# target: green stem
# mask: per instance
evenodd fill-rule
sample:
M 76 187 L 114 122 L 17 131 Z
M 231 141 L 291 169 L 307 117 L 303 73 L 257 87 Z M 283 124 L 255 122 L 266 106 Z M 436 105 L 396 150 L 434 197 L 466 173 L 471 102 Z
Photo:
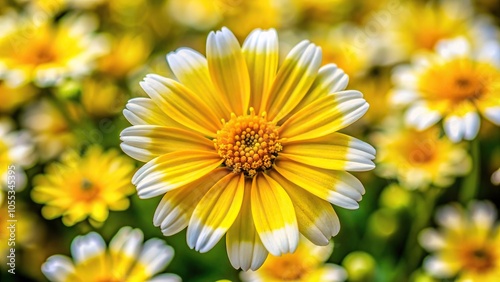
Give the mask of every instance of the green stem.
M 391 281 L 405 281 L 409 276 L 418 266 L 423 255 L 423 250 L 418 243 L 418 235 L 422 229 L 426 227 L 431 219 L 436 201 L 443 191 L 440 188 L 430 187 L 428 191 L 424 194 L 415 194 L 415 199 L 416 201 L 412 216 L 413 217 L 412 224 L 410 228 L 404 250 L 394 273 L 394 279 Z
M 468 176 L 464 178 L 460 190 L 459 195 L 459 199 L 461 203 L 465 205 L 471 200 L 475 198 L 478 191 L 479 182 L 480 164 L 480 143 L 478 138 L 474 139 L 476 140 L 471 141 L 470 146 L 471 155 L 472 159 L 472 169 Z

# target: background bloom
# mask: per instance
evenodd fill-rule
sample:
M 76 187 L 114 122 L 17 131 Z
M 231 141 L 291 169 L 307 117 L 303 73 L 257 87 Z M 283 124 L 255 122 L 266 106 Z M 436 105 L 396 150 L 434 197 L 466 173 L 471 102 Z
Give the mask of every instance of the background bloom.
M 413 129 L 408 129 L 394 123 L 386 122 L 385 124 L 386 130 L 374 135 L 374 142 L 378 150 L 377 169 L 378 174 L 383 177 L 397 179 L 402 186 L 409 189 L 425 189 L 430 186 L 447 187 L 451 185 L 456 177 L 465 175 L 470 171 L 471 165 L 471 159 L 466 150 L 465 144 L 455 144 L 445 137 L 441 137 L 439 129 L 435 127 L 422 131 L 417 131 Z
M 240 276 L 243 281 L 313 281 L 338 282 L 347 280 L 347 273 L 342 267 L 325 262 L 330 256 L 333 250 L 333 243 L 323 246 L 317 246 L 302 237 L 297 250 L 292 254 L 287 254 L 277 257 L 270 255 L 259 270 L 255 271 L 241 272 Z
M 174 256 L 174 250 L 163 241 L 155 238 L 150 239 L 143 243 L 143 232 L 139 229 L 133 229 L 129 227 L 122 227 L 110 242 L 107 250 L 104 240 L 99 234 L 92 232 L 82 236 L 78 236 L 71 242 L 71 252 L 74 260 L 62 255 L 56 255 L 49 257 L 42 267 L 43 274 L 51 281 L 57 282 L 70 281 L 158 281 L 173 282 L 182 281 L 176 274 L 164 274 L 156 275 L 166 267 Z
M 491 122 L 500 125 L 500 101 L 497 97 L 500 86 L 500 45 L 496 42 L 491 41 L 474 50 L 464 38 L 457 39 L 442 41 L 436 46 L 436 54 L 420 57 L 409 67 L 402 67 L 397 69 L 394 75 L 394 80 L 396 88 L 391 99 L 396 104 L 409 105 L 405 119 L 407 124 L 412 126 L 419 130 L 423 130 L 428 128 L 444 118 L 443 124 L 446 134 L 454 143 L 463 139 L 468 140 L 474 139 L 479 131 L 480 119 L 478 112 Z
M 456 277 L 458 281 L 496 281 L 500 274 L 500 235 L 496 221 L 496 208 L 489 202 L 472 202 L 466 211 L 458 205 L 447 205 L 436 212 L 436 221 L 439 226 L 439 230 L 427 229 L 420 233 L 420 244 L 432 254 L 425 259 L 423 268 L 436 278 L 449 278 Z
M 35 186 L 31 194 L 34 201 L 45 205 L 42 209 L 42 215 L 49 220 L 61 216 L 64 225 L 72 225 L 89 217 L 91 223 L 100 225 L 108 218 L 108 210 L 125 210 L 129 205 L 129 201 L 126 197 L 134 192 L 129 180 L 134 169 L 134 165 L 128 158 L 119 155 L 115 149 L 104 152 L 99 146 L 92 146 L 81 157 L 75 152 L 71 151 L 64 154 L 60 163 L 53 163 L 48 166 L 44 175 L 38 175 L 34 181 Z

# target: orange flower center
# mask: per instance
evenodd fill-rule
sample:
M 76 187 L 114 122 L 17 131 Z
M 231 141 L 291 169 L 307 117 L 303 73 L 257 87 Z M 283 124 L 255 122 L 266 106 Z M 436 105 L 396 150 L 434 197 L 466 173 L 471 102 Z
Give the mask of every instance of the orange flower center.
M 475 249 L 471 249 L 464 254 L 465 264 L 467 268 L 473 271 L 482 273 L 489 270 L 495 266 L 495 258 L 494 254 L 490 251 L 483 248 L 479 248 Z
M 431 67 L 421 78 L 421 88 L 425 91 L 424 95 L 429 99 L 445 99 L 460 102 L 466 100 L 475 100 L 479 99 L 488 92 L 492 82 L 499 76 L 498 71 L 491 65 L 487 63 L 480 63 L 464 58 L 459 58 Z
M 81 200 L 88 202 L 90 202 L 96 199 L 99 193 L 100 189 L 97 185 L 86 178 L 81 179 L 79 195 Z
M 253 108 L 250 108 L 250 115 L 237 116 L 233 113 L 230 120 L 227 122 L 223 121 L 223 128 L 217 132 L 217 138 L 213 140 L 215 147 L 220 157 L 224 159 L 224 164 L 235 173 L 243 173 L 249 177 L 253 177 L 260 171 L 264 171 L 270 169 L 278 153 L 283 148 L 279 140 L 278 131 L 276 126 L 266 120 L 266 112 L 260 116 L 256 116 Z
M 285 254 L 280 257 L 273 257 L 267 261 L 264 270 L 271 277 L 277 280 L 284 281 L 298 281 L 302 279 L 310 273 L 314 265 L 312 261 L 308 261 L 306 257 L 303 257 L 303 254 L 296 254 Z

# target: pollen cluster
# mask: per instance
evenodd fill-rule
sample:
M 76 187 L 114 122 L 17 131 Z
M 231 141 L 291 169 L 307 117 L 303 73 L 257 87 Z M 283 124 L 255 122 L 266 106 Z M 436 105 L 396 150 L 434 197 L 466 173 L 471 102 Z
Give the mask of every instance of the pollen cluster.
M 222 129 L 217 132 L 217 137 L 214 141 L 215 148 L 220 156 L 224 159 L 225 166 L 233 170 L 234 173 L 243 173 L 249 177 L 253 177 L 260 171 L 264 171 L 270 168 L 277 156 L 278 152 L 282 150 L 282 146 L 278 139 L 279 139 L 277 127 L 266 120 L 266 112 L 259 116 L 255 115 L 253 108 L 250 108 L 250 115 L 237 116 L 233 113 L 228 123 L 223 120 L 224 125 Z

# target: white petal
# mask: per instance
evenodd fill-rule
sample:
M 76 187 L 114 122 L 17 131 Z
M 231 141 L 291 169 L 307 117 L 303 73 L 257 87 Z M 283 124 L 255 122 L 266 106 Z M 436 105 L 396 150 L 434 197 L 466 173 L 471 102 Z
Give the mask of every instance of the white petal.
M 464 127 L 464 139 L 469 140 L 473 140 L 477 135 L 479 131 L 480 125 L 480 118 L 477 112 L 469 112 L 463 117 Z
M 450 116 L 445 119 L 444 124 L 444 129 L 446 134 L 451 141 L 455 143 L 461 141 L 464 136 L 465 130 L 465 126 L 464 122 L 462 118 L 458 116 Z
M 60 255 L 55 255 L 48 258 L 46 262 L 42 265 L 41 269 L 44 275 L 51 281 L 62 282 L 67 280 L 67 276 L 71 274 L 75 271 L 73 263 L 68 257 Z
M 95 232 L 90 232 L 89 234 L 82 236 L 77 236 L 73 241 L 71 245 L 71 252 L 74 259 L 77 264 L 82 262 L 97 255 L 105 252 L 106 247 L 105 243 L 103 239 L 100 235 Z
M 444 262 L 435 257 L 426 257 L 423 262 L 423 265 L 424 269 L 432 275 L 438 278 L 448 278 L 454 275 L 455 274 L 451 268 Z
M 484 116 L 489 120 L 495 124 L 500 126 L 500 106 L 494 106 L 496 107 L 491 107 L 486 109 L 484 112 Z
M 138 261 L 147 268 L 148 272 L 153 275 L 163 270 L 169 263 L 172 259 L 174 255 L 174 249 L 170 246 L 169 246 L 162 240 L 154 238 L 145 242 L 143 249 L 141 253 Z
M 119 253 L 123 253 L 130 257 L 137 257 L 142 246 L 143 238 L 143 234 L 141 230 L 137 229 L 133 229 L 127 226 L 120 229 L 110 242 L 109 246 L 110 250 Z
M 435 251 L 441 249 L 446 243 L 440 233 L 434 229 L 430 228 L 428 228 L 421 231 L 418 237 L 419 242 L 426 250 L 431 251 Z

